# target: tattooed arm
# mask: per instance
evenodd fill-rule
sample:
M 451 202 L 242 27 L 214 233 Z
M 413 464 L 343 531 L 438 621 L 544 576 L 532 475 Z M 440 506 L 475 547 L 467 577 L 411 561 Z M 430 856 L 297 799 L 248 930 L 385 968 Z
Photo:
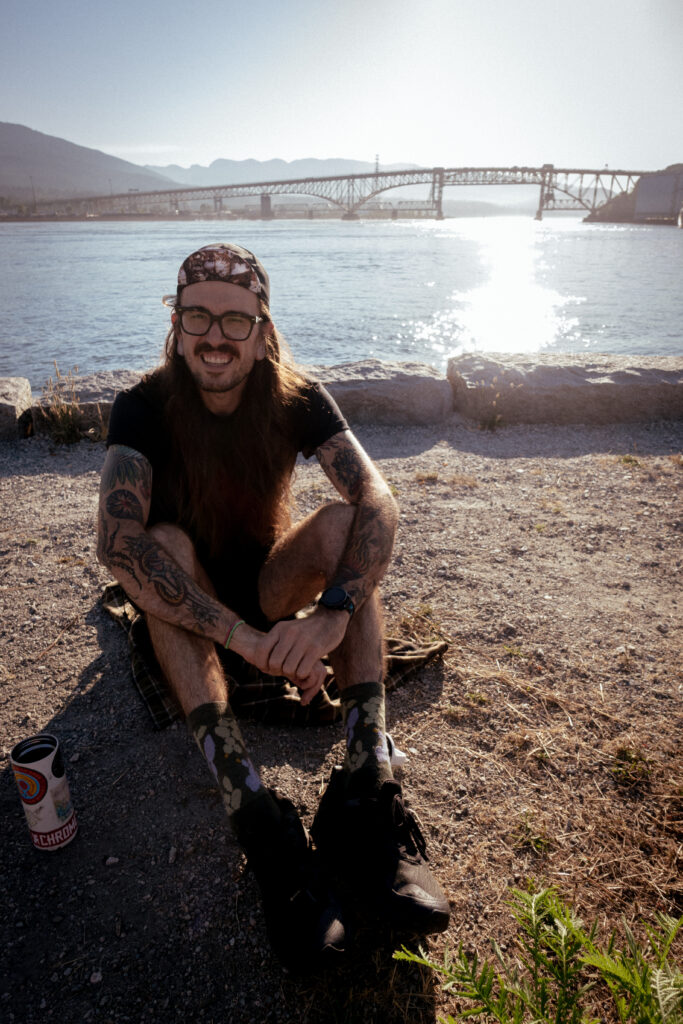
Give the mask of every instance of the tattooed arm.
M 200 587 L 146 530 L 151 501 L 152 469 L 148 460 L 140 453 L 129 447 L 114 445 L 109 448 L 102 472 L 98 524 L 98 560 L 106 566 L 140 608 L 161 619 L 221 643 L 238 617 Z
M 350 595 L 356 607 L 360 606 L 377 586 L 388 567 L 398 521 L 398 507 L 385 481 L 351 431 L 347 430 L 336 434 L 316 450 L 316 456 L 323 470 L 345 501 L 356 507 L 355 517 L 335 576 L 330 585 L 342 586 Z

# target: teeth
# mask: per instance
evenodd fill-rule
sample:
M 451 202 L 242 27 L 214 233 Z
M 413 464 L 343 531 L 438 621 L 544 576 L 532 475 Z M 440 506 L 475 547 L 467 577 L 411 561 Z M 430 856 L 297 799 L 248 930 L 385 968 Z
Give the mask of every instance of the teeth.
M 214 354 L 206 353 L 201 357 L 204 362 L 214 365 L 223 365 L 228 363 L 231 361 L 231 357 L 218 353 Z

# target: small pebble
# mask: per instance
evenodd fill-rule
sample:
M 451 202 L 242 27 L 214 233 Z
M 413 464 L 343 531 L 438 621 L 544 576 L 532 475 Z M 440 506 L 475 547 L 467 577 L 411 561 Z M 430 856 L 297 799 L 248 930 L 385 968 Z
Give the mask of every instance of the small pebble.
M 105 866 L 111 866 L 119 863 L 119 858 L 115 856 L 109 856 L 105 861 Z
M 101 971 L 94 971 L 90 977 L 90 984 L 99 984 L 102 980 L 102 975 Z

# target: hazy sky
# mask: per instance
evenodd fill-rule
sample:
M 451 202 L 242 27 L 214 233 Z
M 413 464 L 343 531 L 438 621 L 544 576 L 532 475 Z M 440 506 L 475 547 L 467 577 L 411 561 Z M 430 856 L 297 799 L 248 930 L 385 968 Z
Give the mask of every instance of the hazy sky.
M 140 163 L 209 164 L 213 159 L 339 157 L 430 166 L 541 165 L 652 170 L 683 159 L 683 0 L 283 0 L 121 0 L 103 5 L 91 0 L 0 0 L 0 118 Z

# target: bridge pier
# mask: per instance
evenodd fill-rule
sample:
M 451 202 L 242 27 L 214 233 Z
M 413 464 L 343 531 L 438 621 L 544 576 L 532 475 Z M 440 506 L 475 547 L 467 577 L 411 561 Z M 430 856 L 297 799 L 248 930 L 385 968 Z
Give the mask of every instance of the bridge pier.
M 535 220 L 542 221 L 542 215 L 545 208 L 547 199 L 552 197 L 552 181 L 554 170 L 554 164 L 544 164 L 541 170 L 541 181 L 538 208 L 535 215 Z
M 260 195 L 260 213 L 261 219 L 273 219 L 274 214 L 273 213 L 271 199 L 271 195 L 267 193 Z
M 445 168 L 439 167 L 434 169 L 434 176 L 432 182 L 431 195 L 431 199 L 434 206 L 434 214 L 436 220 L 444 220 L 443 207 L 443 195 Z

